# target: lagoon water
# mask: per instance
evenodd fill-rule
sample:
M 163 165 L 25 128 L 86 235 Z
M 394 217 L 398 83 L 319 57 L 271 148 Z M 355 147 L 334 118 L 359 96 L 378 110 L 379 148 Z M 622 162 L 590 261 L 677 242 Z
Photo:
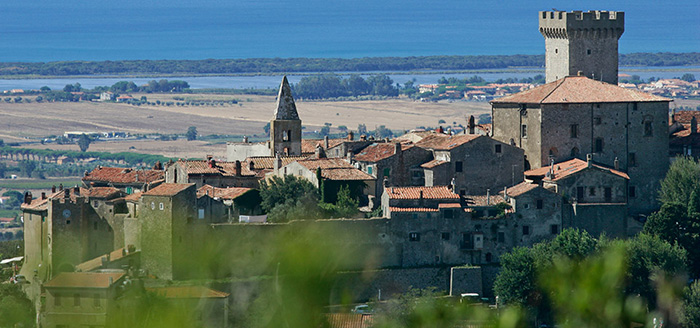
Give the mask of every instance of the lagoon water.
M 620 42 L 620 53 L 645 52 L 683 52 L 700 51 L 700 0 L 676 0 L 672 2 L 653 0 L 589 0 L 584 3 L 573 1 L 531 0 L 474 1 L 470 0 L 446 0 L 434 2 L 420 0 L 363 0 L 341 1 L 313 0 L 90 0 L 47 1 L 43 0 L 6 0 L 0 11 L 0 62 L 18 61 L 23 62 L 75 60 L 250 58 L 263 57 L 341 57 L 345 58 L 391 56 L 508 54 L 538 54 L 544 52 L 544 43 L 537 29 L 537 11 L 555 8 L 559 10 L 618 10 L 626 12 L 626 31 Z

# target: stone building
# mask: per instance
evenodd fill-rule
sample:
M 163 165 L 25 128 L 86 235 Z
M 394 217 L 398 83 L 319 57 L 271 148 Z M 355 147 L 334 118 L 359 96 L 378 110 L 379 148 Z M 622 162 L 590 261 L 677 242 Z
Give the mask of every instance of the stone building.
M 137 192 L 146 191 L 154 187 L 163 182 L 165 174 L 163 170 L 145 170 L 128 168 L 110 167 L 105 167 L 99 166 L 90 172 L 86 172 L 82 180 L 84 186 L 88 188 L 97 187 L 114 187 L 120 189 L 128 194 Z
M 700 158 L 700 132 L 698 129 L 698 122 L 700 119 L 700 111 L 679 111 L 672 114 L 672 124 L 669 129 L 670 136 L 669 153 L 671 160 L 677 156 L 691 156 L 695 158 Z
M 425 186 L 452 185 L 459 195 L 478 194 L 485 194 L 489 188 L 495 192 L 507 186 L 512 186 L 523 180 L 523 150 L 489 137 L 476 134 L 469 135 L 437 135 L 429 136 L 416 143 L 416 147 L 430 150 L 433 154 L 433 160 L 421 165 L 424 170 Z
M 262 177 L 255 170 L 251 170 L 250 165 L 243 165 L 241 161 L 229 162 L 220 162 L 210 157 L 206 160 L 179 160 L 172 164 L 167 166 L 165 173 L 165 183 L 195 183 L 198 189 L 206 184 L 218 187 L 241 187 L 254 188 L 258 187 L 259 181 Z
M 354 156 L 352 162 L 360 169 L 366 173 L 376 178 L 377 183 L 375 188 L 374 195 L 378 198 L 382 196 L 383 190 L 382 182 L 386 179 L 391 186 L 422 186 L 424 182 L 423 170 L 420 165 L 433 159 L 430 151 L 421 148 L 409 143 L 374 143 L 364 149 Z
M 630 188 L 635 188 L 636 193 L 628 201 L 631 214 L 648 214 L 658 207 L 656 192 L 668 168 L 668 158 L 657 154 L 667 154 L 669 145 L 668 126 L 668 111 L 670 99 L 656 96 L 579 76 L 571 76 L 519 93 L 492 101 L 493 138 L 523 148 L 526 159 L 525 169 L 535 169 L 549 165 L 552 161 L 559 162 L 592 154 L 593 161 L 612 168 L 617 161 L 620 170 L 628 174 L 630 178 Z
M 624 32 L 624 12 L 604 11 L 590 11 L 586 12 L 578 11 L 569 12 L 559 11 L 541 11 L 539 15 L 539 30 L 545 39 L 546 83 L 552 82 L 582 72 L 583 76 L 617 85 L 618 80 L 618 40 Z
M 528 247 L 545 240 L 553 238 L 564 228 L 564 203 L 561 196 L 536 184 L 523 182 L 515 186 L 506 189 L 503 194 L 506 201 L 512 208 L 512 215 L 514 218 L 514 225 L 510 228 L 508 232 L 515 241 L 515 245 Z
M 302 154 L 301 145 L 302 136 L 301 133 L 301 123 L 287 78 L 284 75 L 278 95 L 277 104 L 274 114 L 274 118 L 270 122 L 270 155 L 273 156 L 280 154 L 286 156 L 298 156 Z

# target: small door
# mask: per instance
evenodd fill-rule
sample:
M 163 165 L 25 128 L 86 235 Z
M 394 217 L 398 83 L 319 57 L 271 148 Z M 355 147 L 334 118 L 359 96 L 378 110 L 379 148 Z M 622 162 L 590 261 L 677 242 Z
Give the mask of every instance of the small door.
M 605 187 L 604 190 L 604 194 L 605 202 L 610 203 L 612 201 L 612 197 L 611 188 L 609 187 Z

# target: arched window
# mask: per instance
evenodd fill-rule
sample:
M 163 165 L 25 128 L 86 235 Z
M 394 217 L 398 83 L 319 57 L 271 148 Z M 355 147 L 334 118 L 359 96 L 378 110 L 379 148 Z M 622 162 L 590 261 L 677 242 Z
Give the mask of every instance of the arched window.
M 570 156 L 575 158 L 579 156 L 579 152 L 580 153 L 578 148 L 576 147 L 574 147 L 571 149 Z

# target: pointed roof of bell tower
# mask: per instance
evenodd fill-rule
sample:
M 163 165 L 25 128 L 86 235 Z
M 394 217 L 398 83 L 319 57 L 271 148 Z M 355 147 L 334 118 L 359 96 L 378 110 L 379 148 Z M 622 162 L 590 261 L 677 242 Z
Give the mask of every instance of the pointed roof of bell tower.
M 297 111 L 295 103 L 292 95 L 291 88 L 285 75 L 281 83 L 278 95 L 277 104 L 274 115 L 274 120 L 300 120 Z

